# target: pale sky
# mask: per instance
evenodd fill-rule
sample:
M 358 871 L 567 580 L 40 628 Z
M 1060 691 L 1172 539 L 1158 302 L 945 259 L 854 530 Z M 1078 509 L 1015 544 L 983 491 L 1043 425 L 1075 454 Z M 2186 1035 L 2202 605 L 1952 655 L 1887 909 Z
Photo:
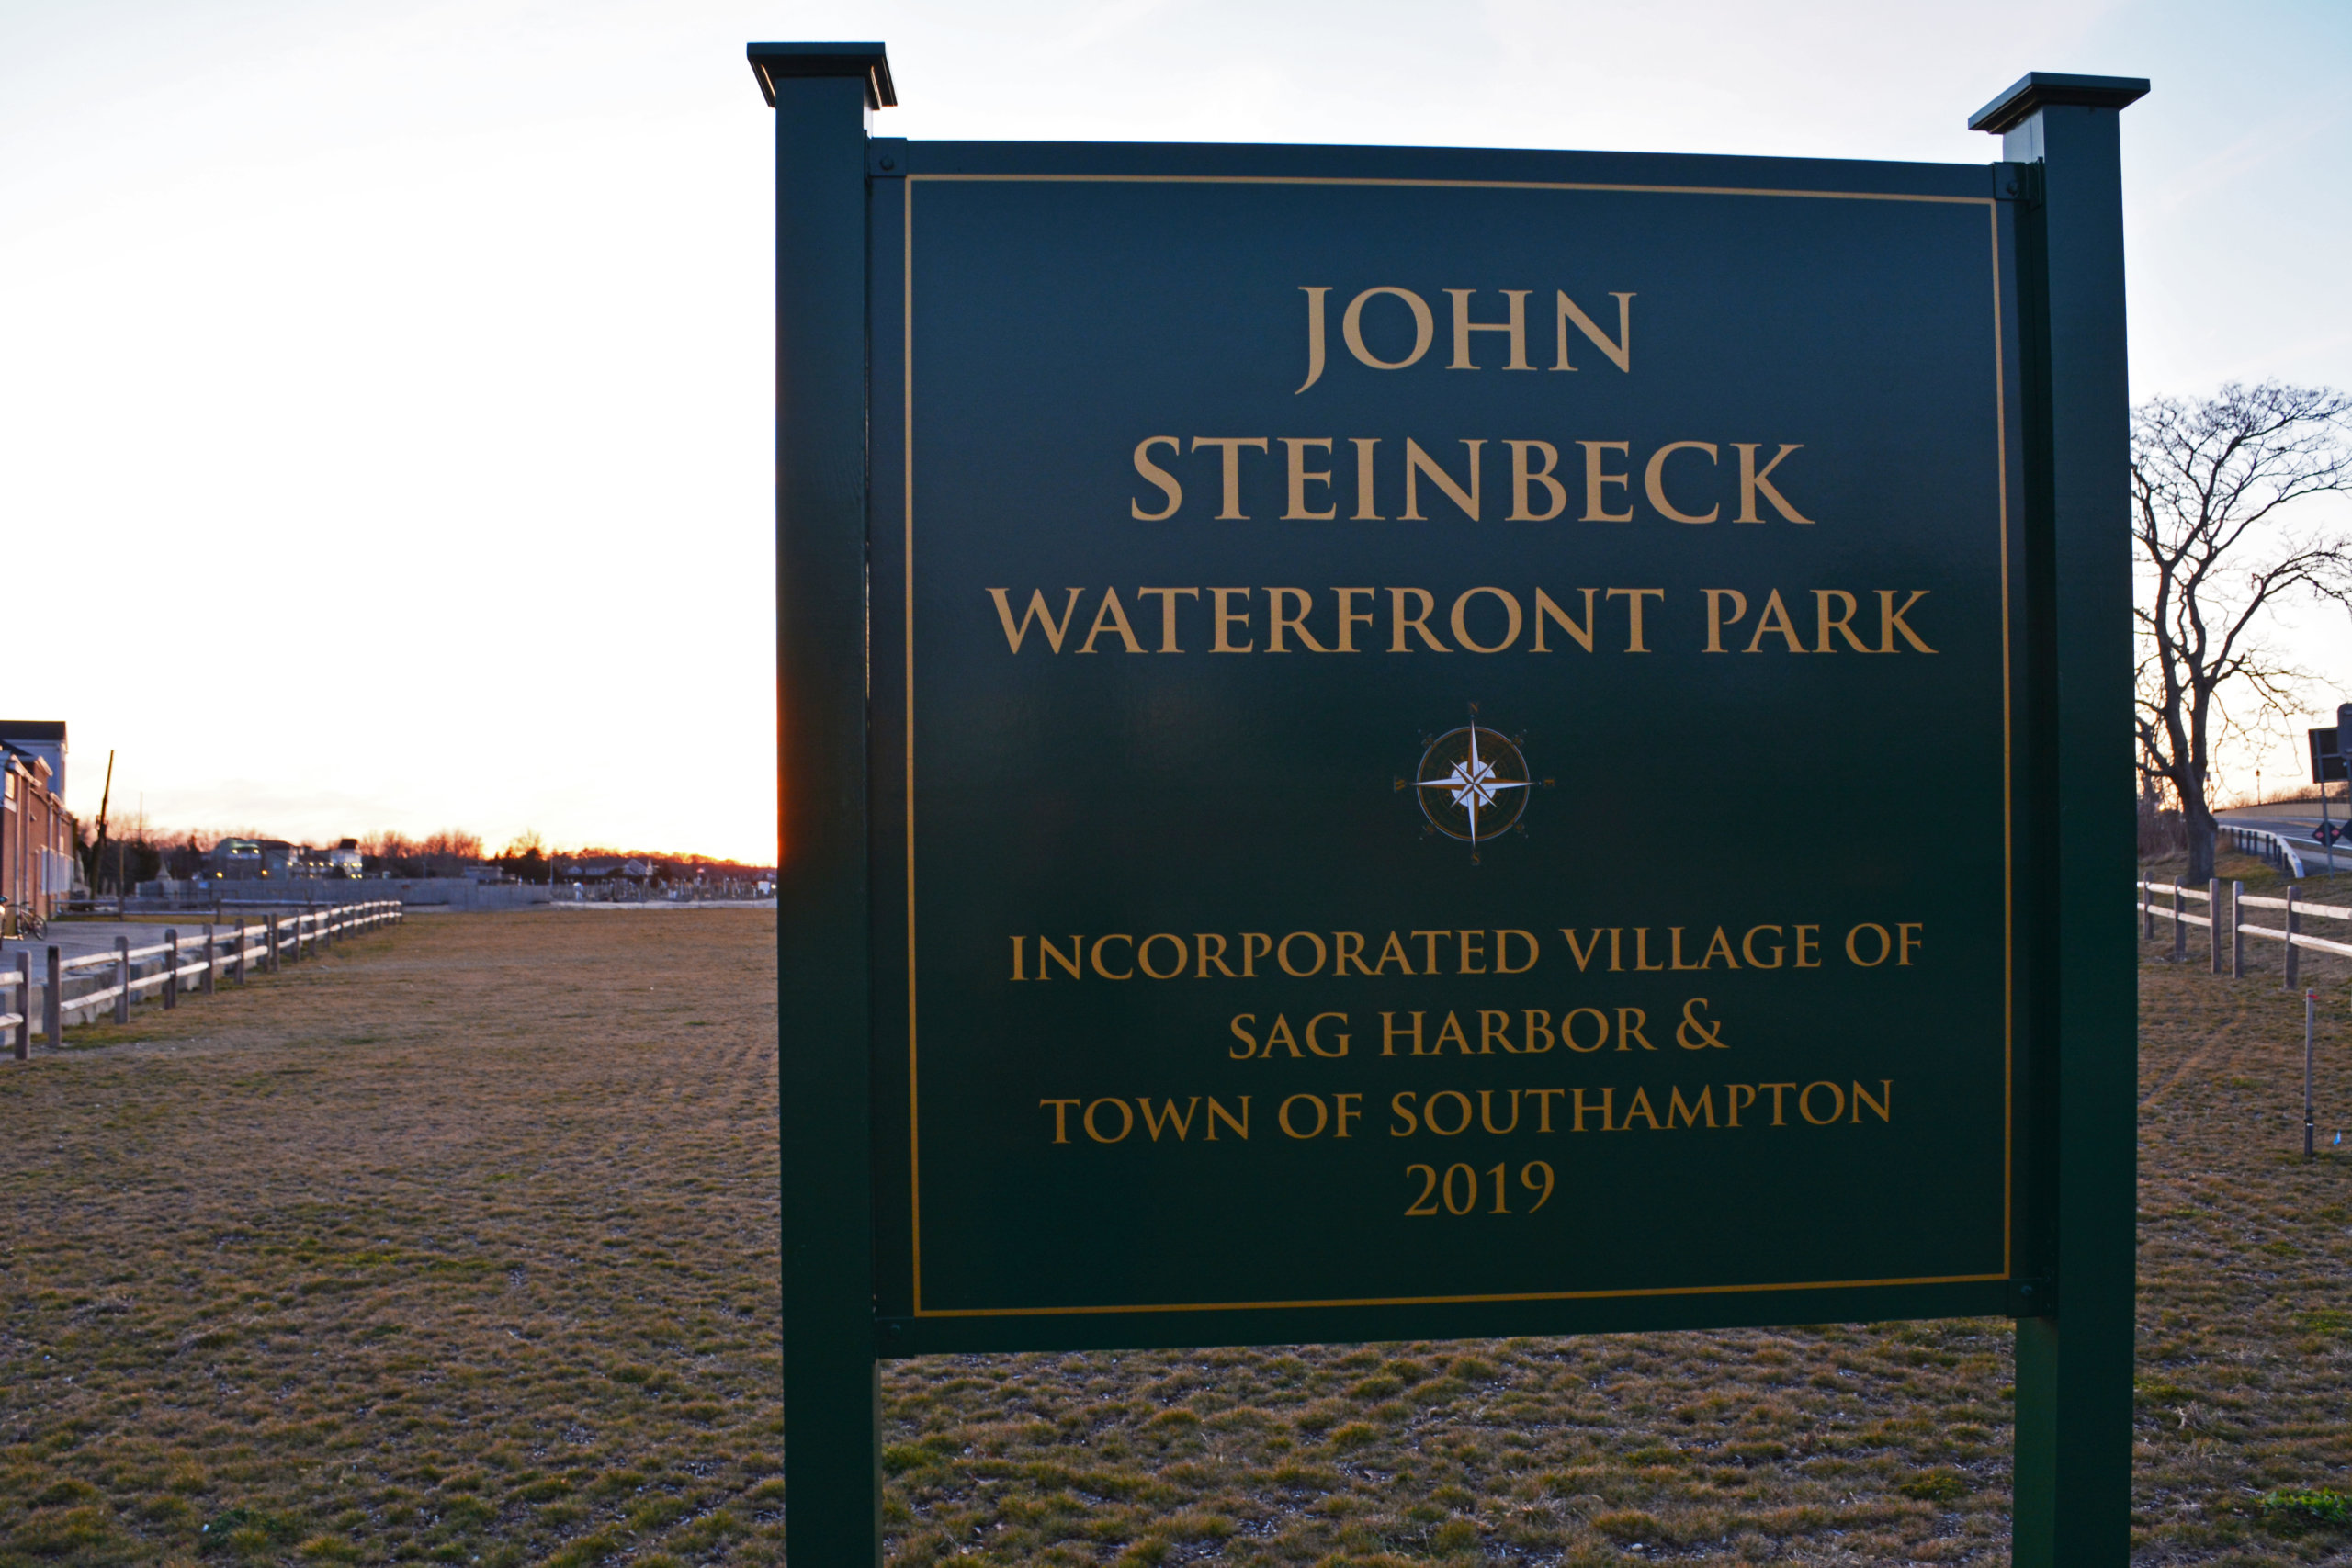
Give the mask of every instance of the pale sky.
M 93 817 L 108 749 L 118 750 L 117 812 L 141 802 L 155 824 L 312 838 L 468 827 L 497 845 L 514 833 L 765 860 L 774 855 L 770 118 L 742 57 L 749 39 L 883 39 L 906 107 L 878 116 L 876 132 L 921 138 L 1363 141 L 1991 161 L 1997 141 L 1964 130 L 1965 117 L 2029 68 L 2151 77 L 2154 94 L 2124 115 L 2134 397 L 2273 376 L 2352 388 L 2352 6 L 2327 4 L 1592 4 L 1126 0 L 1106 5 L 378 0 L 0 0 L 0 558 L 17 613 L 3 716 L 66 718 L 72 728 L 71 806 Z M 2303 614 L 2290 633 L 2322 710 L 2352 694 L 2352 618 Z

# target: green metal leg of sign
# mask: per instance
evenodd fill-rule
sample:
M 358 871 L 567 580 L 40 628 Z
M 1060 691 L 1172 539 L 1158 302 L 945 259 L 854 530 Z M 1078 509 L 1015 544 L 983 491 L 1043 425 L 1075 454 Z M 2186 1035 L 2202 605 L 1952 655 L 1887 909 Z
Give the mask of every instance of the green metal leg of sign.
M 869 1201 L 868 961 L 864 581 L 865 540 L 865 361 L 866 78 L 862 64 L 853 73 L 774 75 L 777 147 L 777 536 L 782 887 L 778 914 L 780 1111 L 786 1525 L 791 1561 L 812 1567 L 879 1562 L 879 1486 Z
M 2129 918 L 2107 890 L 2126 884 L 2135 858 L 2130 818 L 2118 805 L 2131 789 L 2132 691 L 2128 404 L 2118 113 L 2145 85 L 2110 83 L 2104 103 L 2090 80 L 2072 77 L 2024 119 L 2003 127 L 2007 160 L 2039 167 L 2039 199 L 2020 203 L 2019 265 L 2028 377 L 2028 525 L 2033 656 L 2056 676 L 2054 698 L 2038 716 L 2031 787 L 2054 797 L 2056 834 L 2037 847 L 2041 882 L 2027 929 L 2048 931 L 2056 960 L 2033 987 L 2038 1083 L 2056 1110 L 2035 1130 L 2022 1270 L 2041 1276 L 2041 1300 L 2021 1299 L 2017 1345 L 2014 1562 L 2021 1568 L 2120 1568 L 2129 1560 L 2135 1263 L 2135 967 Z

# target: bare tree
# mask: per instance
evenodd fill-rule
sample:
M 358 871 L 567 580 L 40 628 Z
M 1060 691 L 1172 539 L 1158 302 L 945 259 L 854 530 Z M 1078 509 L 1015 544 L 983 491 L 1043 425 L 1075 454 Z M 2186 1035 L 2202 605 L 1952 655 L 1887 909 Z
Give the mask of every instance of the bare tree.
M 2209 400 L 2154 399 L 2134 411 L 2132 476 L 2135 532 L 2139 547 L 2137 728 L 2143 776 L 2164 780 L 2179 804 L 2192 879 L 2212 875 L 2216 831 L 2208 795 L 2214 745 L 2233 732 L 2282 722 L 2310 675 L 2284 662 L 2262 637 L 2265 613 L 2280 596 L 2302 593 L 2352 606 L 2352 534 L 2323 525 L 2301 528 L 2283 509 L 2314 495 L 2352 491 L 2352 399 L 2332 389 L 2267 382 L 2252 388 L 2228 383 Z

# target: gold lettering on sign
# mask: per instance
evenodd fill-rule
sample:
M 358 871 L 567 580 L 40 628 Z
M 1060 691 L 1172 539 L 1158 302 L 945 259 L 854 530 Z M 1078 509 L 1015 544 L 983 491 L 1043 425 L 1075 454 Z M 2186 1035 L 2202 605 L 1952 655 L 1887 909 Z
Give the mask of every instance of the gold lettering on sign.
M 1618 300 L 1618 336 L 1614 342 L 1562 290 L 1555 292 L 1556 356 L 1554 371 L 1574 371 L 1568 354 L 1568 328 L 1572 323 L 1623 372 L 1630 373 L 1630 301 L 1634 293 L 1612 293 L 1611 297 Z
M 1084 643 L 1078 651 L 1082 655 L 1095 652 L 1095 642 L 1107 630 L 1116 632 L 1126 652 L 1138 654 L 1145 651 L 1135 636 L 1114 588 L 1107 588 Z
M 1509 440 L 1504 443 L 1511 451 L 1512 505 L 1507 520 L 1545 522 L 1561 516 L 1569 500 L 1565 487 L 1555 476 L 1559 452 L 1551 443 L 1538 440 Z M 1539 484 L 1549 497 L 1548 508 L 1540 513 L 1530 510 L 1530 489 Z M 1529 452 L 1539 450 L 1544 457 L 1541 468 L 1530 468 Z
M 1374 451 L 1379 438 L 1350 437 L 1356 449 L 1357 505 L 1351 520 L 1367 521 L 1384 520 L 1375 509 Z
M 1328 1020 L 1336 1020 L 1343 1026 L 1348 1021 L 1346 1013 L 1327 1011 L 1316 1015 L 1306 1023 L 1304 1038 L 1308 1050 L 1317 1056 L 1328 1058 L 1341 1058 L 1347 1055 L 1351 1036 L 1347 1033 L 1337 1033 L 1332 1045 L 1327 1046 L 1318 1041 L 1317 1031 L 1319 1024 Z
M 1700 1123 L 1699 1118 L 1702 1116 L 1704 1126 L 1713 1129 L 1716 1123 L 1711 1087 L 1702 1086 L 1697 1101 L 1686 1104 L 1679 1086 L 1670 1086 L 1670 1097 L 1666 1126 L 1670 1131 L 1679 1123 L 1695 1129 Z
M 1451 612 L 1451 626 L 1456 640 L 1464 649 L 1476 653 L 1490 654 L 1504 651 L 1515 642 L 1522 627 L 1522 615 L 1520 604 L 1515 596 L 1498 587 L 1481 586 L 1469 589 L 1456 598 Z M 1465 610 L 1472 600 L 1481 594 L 1492 596 L 1502 605 L 1506 617 L 1506 627 L 1501 641 L 1491 645 L 1482 645 L 1470 637 L 1466 623 Z
M 1081 1119 L 1088 1136 L 1097 1143 L 1112 1144 L 1123 1141 L 1132 1131 L 1136 1116 L 1123 1099 L 1101 1099 L 1088 1104 Z M 1113 1107 L 1119 1112 L 1121 1120 L 1119 1131 L 1114 1134 L 1107 1134 L 1096 1126 L 1096 1113 L 1105 1105 Z
M 1436 607 L 1433 594 L 1421 588 L 1393 588 L 1389 589 L 1392 604 L 1392 637 L 1389 651 L 1398 654 L 1412 651 L 1405 641 L 1408 628 L 1418 635 L 1430 651 L 1443 653 L 1453 651 L 1437 639 L 1427 626 L 1427 619 Z M 1409 617 L 1405 614 L 1405 604 L 1408 595 L 1418 603 L 1419 610 Z
M 1369 626 L 1374 624 L 1374 617 L 1372 614 L 1355 612 L 1352 606 L 1357 596 L 1372 596 L 1376 591 L 1367 587 L 1335 587 L 1333 591 L 1337 604 L 1338 639 L 1337 652 L 1352 653 L 1360 651 L 1353 643 L 1353 627 L 1359 625 Z
M 1307 343 L 1308 368 L 1306 378 L 1295 395 L 1304 392 L 1319 379 L 1325 366 L 1325 300 L 1330 290 L 1329 286 L 1302 286 L 1302 291 L 1307 295 Z
M 1285 632 L 1295 636 L 1307 651 L 1324 653 L 1331 650 L 1317 642 L 1306 629 L 1304 621 L 1312 609 L 1312 595 L 1306 591 L 1293 587 L 1268 588 L 1270 623 L 1267 653 L 1289 652 L 1283 642 Z M 1295 606 L 1294 613 L 1285 615 L 1285 604 Z
M 1708 588 L 1702 591 L 1707 603 L 1708 637 L 1704 651 L 1717 653 L 1727 651 L 1722 646 L 1721 634 L 1724 626 L 1735 624 L 1745 616 L 1747 607 L 1747 596 L 1738 590 Z M 1735 606 L 1727 618 L 1722 615 L 1723 603 L 1728 599 Z
M 1586 508 L 1580 522 L 1625 522 L 1634 519 L 1629 497 L 1623 513 L 1607 512 L 1603 488 L 1611 484 L 1623 489 L 1631 483 L 1631 471 L 1611 474 L 1604 471 L 1604 454 L 1612 451 L 1622 456 L 1629 456 L 1629 442 L 1578 441 L 1586 456 Z
M 1852 593 L 1837 590 L 1813 590 L 1816 604 L 1816 652 L 1828 653 L 1836 651 L 1830 641 L 1833 631 L 1841 636 L 1852 651 L 1866 653 L 1872 651 L 1852 630 L 1850 621 L 1858 607 L 1858 602 Z M 1833 617 L 1831 612 L 1832 600 L 1840 604 L 1839 613 Z
M 1150 522 L 1164 521 L 1173 516 L 1182 504 L 1182 491 L 1177 479 L 1150 458 L 1149 452 L 1154 447 L 1164 444 L 1175 454 L 1182 455 L 1182 442 L 1174 435 L 1155 435 L 1139 442 L 1134 452 L 1134 464 L 1138 475 L 1159 489 L 1166 498 L 1166 506 L 1155 513 L 1145 513 L 1139 501 L 1131 501 L 1131 514 L 1136 520 Z
M 1055 622 L 1046 607 L 1042 590 L 1034 588 L 1026 609 L 1016 626 L 1009 604 L 1005 588 L 990 588 L 986 590 L 992 598 L 1011 650 L 1017 655 L 1033 623 L 1038 626 L 1054 653 L 1058 654 L 1082 590 L 1075 587 L 1068 589 L 1069 597 L 1060 622 Z
M 1894 591 L 1880 590 L 1876 592 L 1881 602 L 1882 631 L 1880 652 L 1890 653 L 1896 651 L 1893 640 L 1897 632 L 1918 652 L 1932 653 L 1936 651 L 1922 641 L 1903 618 L 1919 600 L 1927 595 L 1928 591 L 1913 591 L 1899 610 L 1894 607 Z
M 1645 490 L 1651 505 L 1662 515 L 1674 522 L 1694 525 L 1711 524 L 1719 517 L 1720 505 L 1712 506 L 1704 515 L 1686 513 L 1675 508 L 1668 501 L 1665 493 L 1663 474 L 1666 459 L 1675 452 L 1686 449 L 1703 452 L 1713 464 L 1718 457 L 1715 444 L 1690 440 L 1669 442 L 1656 450 L 1649 458 L 1645 470 Z
M 1383 1045 L 1381 1054 L 1385 1058 L 1396 1055 L 1394 1045 L 1398 1039 L 1408 1037 L 1408 1032 L 1396 1026 L 1393 1021 L 1396 1014 L 1383 1010 Z M 1416 1011 L 1410 1014 L 1412 1022 L 1409 1032 L 1412 1056 L 1423 1055 L 1422 1033 L 1423 1012 Z
M 1460 443 L 1468 448 L 1468 489 L 1457 484 L 1412 437 L 1406 438 L 1405 510 L 1401 520 L 1427 521 L 1419 510 L 1418 479 L 1426 476 L 1472 521 L 1480 521 L 1481 450 L 1486 441 L 1464 439 Z
M 1196 454 L 1204 446 L 1216 447 L 1221 451 L 1222 506 L 1215 520 L 1249 520 L 1239 509 L 1239 452 L 1242 447 L 1250 446 L 1262 453 L 1269 450 L 1269 443 L 1266 437 L 1195 437 L 1192 441 L 1192 451 Z
M 1535 592 L 1535 615 L 1532 652 L 1550 652 L 1544 641 L 1544 624 L 1547 617 L 1560 627 L 1587 653 L 1593 651 L 1592 633 L 1595 589 L 1586 588 L 1581 590 L 1584 604 L 1584 620 L 1581 626 L 1571 620 L 1540 586 Z
M 1246 1141 L 1249 1135 L 1250 1095 L 1238 1096 L 1241 1114 L 1238 1120 L 1227 1112 L 1216 1098 L 1209 1097 L 1207 1100 L 1208 1118 L 1205 1135 L 1207 1141 L 1216 1141 L 1220 1120 L 1239 1138 Z
M 1804 654 L 1806 650 L 1798 635 L 1778 589 L 1770 592 L 1765 607 L 1760 613 L 1755 631 L 1745 651 L 1751 654 L 1758 652 L 1762 639 L 1768 635 L 1777 635 L 1782 638 L 1786 651 Z
M 1329 438 L 1282 437 L 1287 451 L 1288 505 L 1282 518 L 1286 521 L 1331 520 L 1337 516 L 1336 506 L 1323 511 L 1311 511 L 1307 507 L 1305 487 L 1311 482 L 1330 486 L 1332 475 L 1329 469 L 1317 471 L 1306 468 L 1305 450 L 1310 447 L 1318 447 L 1328 456 L 1334 445 Z
M 1163 1113 L 1156 1118 L 1149 1098 L 1138 1098 L 1136 1102 L 1141 1111 L 1151 1141 L 1158 1142 L 1163 1131 L 1172 1127 L 1178 1142 L 1186 1140 L 1191 1120 L 1200 1105 L 1200 1097 L 1193 1096 L 1180 1117 L 1173 1098 L 1165 1100 Z
M 1526 359 L 1525 303 L 1530 290 L 1501 290 L 1508 302 L 1508 320 L 1503 322 L 1473 322 L 1470 318 L 1470 297 L 1476 290 L 1465 288 L 1446 288 L 1453 301 L 1453 355 L 1448 369 L 1478 369 L 1470 355 L 1470 336 L 1477 332 L 1508 333 L 1510 358 L 1505 369 L 1533 370 Z
M 1247 602 L 1251 591 L 1249 587 L 1227 588 L 1212 587 L 1209 591 L 1214 602 L 1214 637 L 1212 652 L 1233 653 L 1250 652 L 1254 649 L 1254 642 L 1247 641 L 1236 645 L 1229 640 L 1229 628 L 1238 621 L 1246 631 L 1250 614 Z M 1244 608 L 1237 613 L 1229 609 L 1229 601 L 1238 594 L 1244 600 Z
M 1644 641 L 1644 599 L 1656 598 L 1663 601 L 1665 590 L 1657 588 L 1610 588 L 1605 594 L 1609 599 L 1626 597 L 1629 602 L 1628 642 L 1625 652 L 1650 652 Z
M 1810 525 L 1815 521 L 1798 513 L 1769 478 L 1789 454 L 1803 449 L 1803 444 L 1781 444 L 1774 457 L 1758 470 L 1755 459 L 1759 444 L 1733 443 L 1740 457 L 1741 508 L 1736 523 L 1753 524 L 1764 521 L 1756 513 L 1757 496 L 1760 493 L 1786 521 Z
M 1180 596 L 1198 600 L 1200 590 L 1196 587 L 1141 587 L 1136 590 L 1139 598 L 1158 596 L 1161 601 L 1161 641 L 1158 651 L 1161 653 L 1180 653 L 1183 650 L 1177 644 L 1175 600 Z
M 1403 369 L 1418 362 L 1427 353 L 1434 339 L 1434 320 L 1427 302 L 1413 291 L 1394 286 L 1380 286 L 1363 290 L 1351 300 L 1342 315 L 1342 336 L 1351 353 L 1363 364 L 1375 369 L 1389 370 Z M 1383 295 L 1401 299 L 1411 313 L 1416 333 L 1413 350 L 1401 360 L 1385 361 L 1371 354 L 1362 337 L 1361 320 L 1365 303 Z

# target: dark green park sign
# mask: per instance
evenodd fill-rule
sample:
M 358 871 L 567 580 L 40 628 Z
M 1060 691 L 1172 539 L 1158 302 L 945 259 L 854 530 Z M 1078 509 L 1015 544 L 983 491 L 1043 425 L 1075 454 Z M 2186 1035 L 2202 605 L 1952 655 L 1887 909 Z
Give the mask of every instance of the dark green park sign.
M 2018 392 L 1993 173 L 1968 168 L 1862 195 L 1641 180 L 1457 178 L 1023 175 L 968 155 L 910 175 L 880 236 L 904 300 L 897 343 L 877 346 L 903 521 L 875 621 L 912 674 L 885 716 L 905 810 L 889 848 L 907 864 L 909 1028 L 876 1048 L 906 1079 L 887 1134 L 886 1299 L 913 1318 L 1552 1301 L 1998 1283 L 2006 1279 L 2012 1055 L 2011 592 Z
M 820 1367 L 933 1350 L 1430 1337 L 1990 1314 L 2047 1325 L 2075 1298 L 2079 1393 L 2021 1347 L 2020 1387 L 2049 1388 L 2047 1434 L 2020 1415 L 2020 1560 L 2119 1561 L 2114 1507 L 2036 1503 L 2032 1445 L 2094 1427 L 2103 1499 L 2122 1477 L 2106 1417 L 2129 1407 L 2131 994 L 2122 908 L 2129 672 L 2114 120 L 2143 84 L 2030 77 L 1979 118 L 2009 143 L 1989 166 L 1365 148 L 914 143 L 867 136 L 862 112 L 893 100 L 878 46 L 753 46 L 779 124 L 779 464 L 785 816 L 783 946 L 787 1386 L 797 1450 L 844 1416 Z M 804 1478 L 793 1502 L 796 1545 L 826 1530 Z

